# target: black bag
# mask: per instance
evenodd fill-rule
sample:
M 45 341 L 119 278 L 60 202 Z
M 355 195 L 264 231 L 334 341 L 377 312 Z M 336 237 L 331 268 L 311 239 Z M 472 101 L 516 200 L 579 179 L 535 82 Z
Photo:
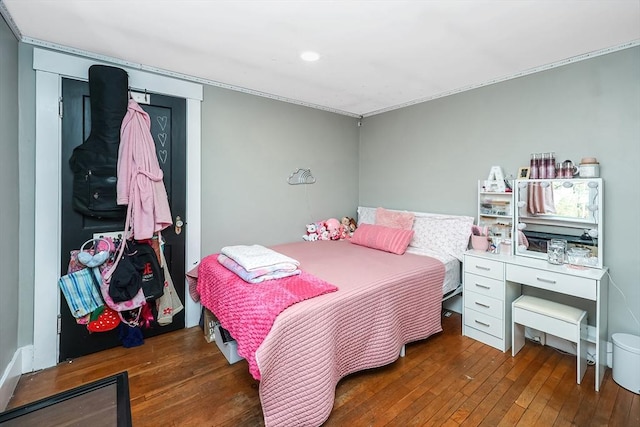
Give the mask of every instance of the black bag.
M 73 175 L 73 187 L 72 208 L 86 216 L 117 219 L 126 217 L 126 207 L 117 204 L 117 165 L 121 123 L 127 111 L 128 97 L 128 77 L 125 70 L 114 67 L 93 64 L 89 69 L 89 80 L 91 115 L 91 133 L 83 143 L 75 148 L 69 162 Z
M 134 265 L 141 270 L 141 285 L 144 294 L 147 301 L 153 301 L 162 296 L 164 292 L 164 272 L 159 263 L 156 253 L 151 245 L 146 242 L 134 242 L 130 245 L 133 252 Z
M 111 277 L 109 288 L 109 294 L 115 302 L 127 301 L 133 298 L 141 287 L 147 301 L 153 301 L 163 295 L 164 291 L 164 272 L 159 263 L 154 249 L 148 243 L 132 241 L 127 241 L 124 253 Z
M 122 256 L 118 262 L 117 266 L 113 272 L 109 284 L 109 294 L 114 302 L 122 302 L 131 300 L 137 294 L 141 287 L 142 281 L 141 269 L 136 266 L 134 258 L 129 250 L 129 242 L 125 242 L 120 243 L 127 245 Z

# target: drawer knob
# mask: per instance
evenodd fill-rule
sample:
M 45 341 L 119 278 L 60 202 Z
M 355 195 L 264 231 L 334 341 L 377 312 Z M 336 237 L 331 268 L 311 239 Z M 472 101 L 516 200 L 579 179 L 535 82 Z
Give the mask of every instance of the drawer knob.
M 490 268 L 488 267 L 478 265 L 474 266 L 478 269 L 486 271 L 490 271 Z
M 554 280 L 537 277 L 536 279 L 541 282 L 553 284 L 556 284 L 556 281 Z
M 478 283 L 475 283 L 475 284 L 477 287 L 489 290 L 490 288 L 490 286 L 483 285 Z
M 482 307 L 486 308 L 490 308 L 490 306 L 486 304 L 482 303 L 476 301 L 475 304 Z
M 480 324 L 481 325 L 486 327 L 490 327 L 490 324 L 480 321 L 476 319 L 475 322 L 476 323 Z

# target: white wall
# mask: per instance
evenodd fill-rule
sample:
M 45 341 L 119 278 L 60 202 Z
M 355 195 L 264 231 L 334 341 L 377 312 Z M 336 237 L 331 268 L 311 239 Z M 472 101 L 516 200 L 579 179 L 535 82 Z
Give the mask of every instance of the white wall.
M 358 128 L 356 119 L 273 100 L 209 86 L 205 88 L 202 112 L 202 256 L 219 251 L 224 245 L 257 243 L 267 245 L 299 240 L 305 232 L 305 224 L 333 217 L 356 216 L 358 193 Z M 309 185 L 288 185 L 287 179 L 297 168 L 310 168 L 317 182 Z
M 383 114 L 365 119 L 361 132 L 360 157 L 360 204 L 422 211 L 455 213 L 476 216 L 477 180 L 486 178 L 492 165 L 502 166 L 506 173 L 515 174 L 518 168 L 528 164 L 530 153 L 554 151 L 558 159 L 579 162 L 582 157 L 598 157 L 605 188 L 604 212 L 605 260 L 614 281 L 626 296 L 626 304 L 620 292 L 611 285 L 609 296 L 609 333 L 622 332 L 640 334 L 640 328 L 625 307 L 630 306 L 636 318 L 640 318 L 640 257 L 637 247 L 640 236 L 640 48 L 636 47 Z

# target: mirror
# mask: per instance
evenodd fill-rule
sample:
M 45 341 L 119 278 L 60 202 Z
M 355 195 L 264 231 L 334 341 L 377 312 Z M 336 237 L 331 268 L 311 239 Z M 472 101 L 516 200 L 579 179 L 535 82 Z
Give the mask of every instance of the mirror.
M 516 254 L 541 258 L 547 258 L 547 242 L 553 239 L 567 240 L 567 248 L 588 248 L 588 265 L 602 268 L 602 202 L 603 184 L 601 179 L 558 179 L 556 180 L 519 180 L 516 186 Z

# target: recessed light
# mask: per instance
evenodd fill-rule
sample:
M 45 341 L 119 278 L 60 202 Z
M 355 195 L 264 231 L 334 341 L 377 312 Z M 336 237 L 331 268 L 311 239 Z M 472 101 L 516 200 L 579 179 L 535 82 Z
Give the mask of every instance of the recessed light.
M 317 52 L 309 51 L 305 51 L 299 56 L 305 61 L 311 62 L 316 61 L 320 58 L 320 56 Z

